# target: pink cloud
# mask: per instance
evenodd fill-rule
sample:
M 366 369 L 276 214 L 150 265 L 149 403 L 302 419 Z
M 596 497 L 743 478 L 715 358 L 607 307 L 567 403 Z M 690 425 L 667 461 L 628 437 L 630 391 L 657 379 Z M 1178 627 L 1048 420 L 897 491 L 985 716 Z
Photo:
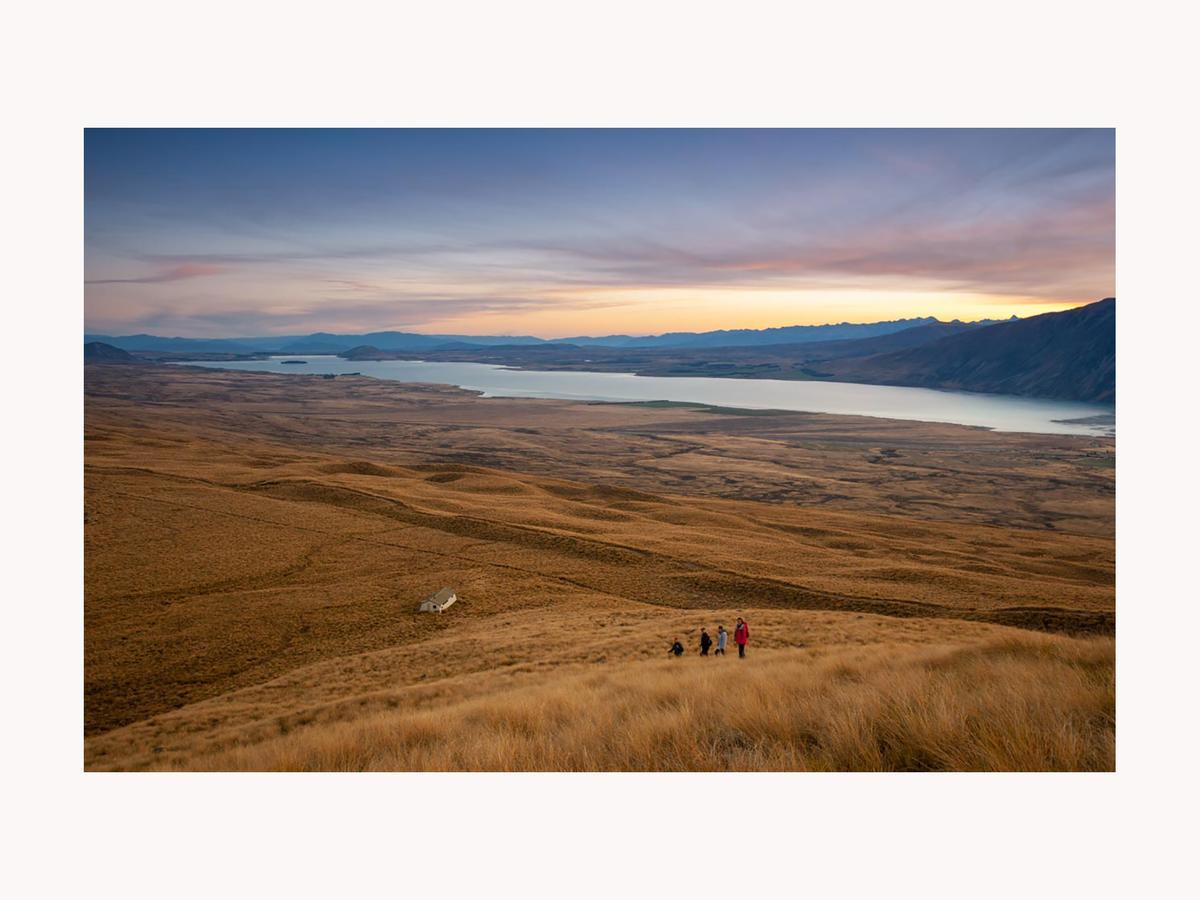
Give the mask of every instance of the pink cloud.
M 85 284 L 155 284 L 172 282 L 220 274 L 226 271 L 226 267 L 203 263 L 192 262 L 174 266 L 152 275 L 128 278 L 95 279 L 85 280 Z

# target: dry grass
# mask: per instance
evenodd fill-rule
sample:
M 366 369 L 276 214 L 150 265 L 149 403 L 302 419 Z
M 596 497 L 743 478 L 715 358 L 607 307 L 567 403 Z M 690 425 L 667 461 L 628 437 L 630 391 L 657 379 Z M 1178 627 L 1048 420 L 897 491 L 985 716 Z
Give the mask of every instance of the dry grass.
M 320 378 L 170 367 L 87 366 L 85 374 L 88 456 L 105 450 L 141 467 L 143 451 L 184 450 L 191 434 L 227 442 L 230 455 L 267 470 L 271 461 L 255 459 L 253 443 L 260 439 L 285 446 L 291 452 L 367 457 L 380 464 L 455 463 L 667 494 L 752 500 L 914 519 L 1044 529 L 1111 539 L 1114 531 L 1115 445 L 1113 438 L 1005 433 L 955 425 L 806 413 L 732 417 L 679 408 L 665 409 L 549 400 L 483 399 L 466 391 L 362 378 Z M 119 446 L 129 438 L 136 439 L 138 453 Z
M 1113 504 L 1112 440 L 995 434 L 960 427 L 802 414 L 746 417 L 548 401 L 484 400 L 462 391 L 373 381 L 96 366 L 87 373 L 85 455 L 84 752 L 87 769 L 214 768 L 585 769 L 1112 768 L 1112 754 Z M 751 660 L 662 660 L 674 635 L 694 647 L 700 626 L 731 625 L 736 614 L 753 623 Z M 416 601 L 447 584 L 463 598 L 447 616 L 419 615 Z M 1018 631 L 1014 627 L 1103 637 L 1083 640 Z
M 829 610 L 931 620 L 949 618 L 1043 627 L 1103 628 L 1112 615 L 1112 543 L 1086 536 L 902 519 L 761 503 L 652 495 L 462 466 L 368 468 L 345 458 L 300 454 L 279 445 L 242 443 L 252 460 L 195 432 L 175 431 L 172 447 L 149 447 L 131 438 L 110 441 L 87 454 L 85 552 L 85 715 L 89 736 L 254 684 L 319 661 L 416 644 L 493 619 L 493 629 L 517 612 L 571 609 L 600 613 L 637 611 L 643 623 L 659 608 L 726 610 L 726 624 L 746 609 Z M 415 613 L 417 600 L 448 584 L 465 598 L 452 615 L 432 621 Z M 584 622 L 563 622 L 554 642 L 578 643 Z
M 189 760 L 185 768 L 209 770 L 739 771 L 891 771 L 1112 770 L 1114 766 L 1114 646 L 1111 639 L 1020 634 L 966 647 L 901 647 L 884 645 L 845 649 L 829 655 L 769 650 L 746 660 L 685 658 L 681 660 L 630 663 L 603 673 L 572 677 L 429 710 L 380 714 L 349 721 L 301 729 L 282 737 Z

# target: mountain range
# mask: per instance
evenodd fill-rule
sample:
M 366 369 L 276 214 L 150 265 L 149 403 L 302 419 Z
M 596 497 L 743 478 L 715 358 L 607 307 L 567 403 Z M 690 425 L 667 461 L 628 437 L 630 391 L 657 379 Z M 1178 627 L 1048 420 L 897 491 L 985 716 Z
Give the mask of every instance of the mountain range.
M 934 388 L 1109 403 L 1115 400 L 1115 299 L 1110 298 L 1071 310 L 1003 321 L 942 322 L 930 316 L 886 322 L 668 334 L 646 337 L 615 336 L 546 340 L 532 337 L 427 335 L 388 331 L 357 335 L 320 334 L 268 338 L 192 339 L 135 335 L 117 338 L 89 334 L 85 357 L 96 362 L 138 359 L 244 358 L 257 354 L 335 354 L 353 360 L 405 359 L 480 362 L 528 369 L 631 372 L 646 375 L 841 381 Z
M 890 334 L 939 322 L 934 316 L 862 324 L 846 323 L 700 332 L 678 332 L 646 336 L 616 335 L 546 339 L 529 336 L 431 334 L 387 331 L 358 334 L 313 333 L 309 335 L 200 339 L 139 334 L 122 336 L 86 334 L 85 342 L 101 342 L 129 351 L 232 353 L 338 353 L 362 345 L 388 351 L 402 351 L 473 347 L 551 345 L 595 346 L 629 348 L 754 346 L 868 338 Z
M 1111 298 L 1072 310 L 998 322 L 945 322 L 926 320 L 900 331 L 853 339 L 716 347 L 696 346 L 642 347 L 560 344 L 477 346 L 466 344 L 445 345 L 425 351 L 386 350 L 373 346 L 359 346 L 338 355 L 353 360 L 403 359 L 479 362 L 525 369 L 632 372 L 643 375 L 842 381 L 1011 394 L 1102 403 L 1113 402 L 1115 394 L 1115 301 Z

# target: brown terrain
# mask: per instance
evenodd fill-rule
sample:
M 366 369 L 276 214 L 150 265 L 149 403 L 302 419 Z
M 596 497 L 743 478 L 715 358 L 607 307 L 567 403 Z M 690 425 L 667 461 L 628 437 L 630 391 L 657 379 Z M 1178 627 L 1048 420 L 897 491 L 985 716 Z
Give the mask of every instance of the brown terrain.
M 336 379 L 147 365 L 93 364 L 85 374 L 85 766 L 89 769 L 1111 769 L 1113 765 L 1114 451 L 1113 439 L 997 433 L 957 426 L 798 413 L 743 414 L 686 407 L 481 398 L 467 391 L 343 376 Z M 739 614 L 752 624 L 750 658 L 699 659 L 694 650 L 700 627 L 731 626 Z M 461 597 L 444 615 L 419 614 L 418 601 L 447 585 Z M 676 636 L 690 655 L 665 659 Z

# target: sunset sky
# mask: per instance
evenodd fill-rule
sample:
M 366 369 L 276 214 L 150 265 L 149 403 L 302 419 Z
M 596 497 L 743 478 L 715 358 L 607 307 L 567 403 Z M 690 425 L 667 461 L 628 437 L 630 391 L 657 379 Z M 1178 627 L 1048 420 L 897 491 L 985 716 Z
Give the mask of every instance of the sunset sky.
M 1114 135 L 1106 130 L 88 130 L 85 139 L 85 327 L 89 332 L 203 337 L 391 330 L 467 334 L 595 335 L 869 321 L 926 315 L 966 319 L 1023 316 L 1075 306 L 1114 294 Z

